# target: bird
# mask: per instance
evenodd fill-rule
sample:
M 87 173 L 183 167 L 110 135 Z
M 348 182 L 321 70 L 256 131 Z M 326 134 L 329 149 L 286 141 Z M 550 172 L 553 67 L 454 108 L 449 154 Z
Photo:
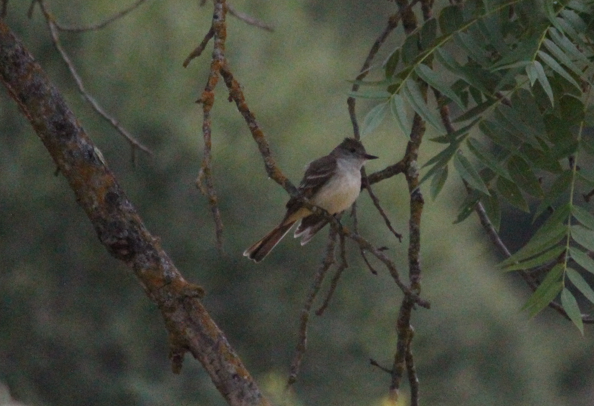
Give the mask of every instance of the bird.
M 353 138 L 346 138 L 327 155 L 313 161 L 308 165 L 298 189 L 303 197 L 307 198 L 310 203 L 323 209 L 329 214 L 334 215 L 341 213 L 352 205 L 360 194 L 361 186 L 361 169 L 367 160 L 379 158 L 368 154 L 360 141 Z M 304 205 L 300 199 L 291 197 L 286 206 L 287 211 L 282 221 L 276 227 L 255 243 L 244 251 L 243 255 L 257 263 L 263 260 L 291 229 L 295 223 L 300 222 L 294 233 L 295 239 L 300 237 L 302 246 L 309 242 L 315 234 L 327 224 L 328 220 L 322 215 L 314 213 Z

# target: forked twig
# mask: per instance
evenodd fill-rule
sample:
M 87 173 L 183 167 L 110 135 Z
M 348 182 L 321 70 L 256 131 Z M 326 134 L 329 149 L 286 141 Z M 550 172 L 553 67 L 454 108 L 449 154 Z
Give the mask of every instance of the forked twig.
M 298 341 L 293 359 L 291 364 L 289 376 L 286 387 L 287 391 L 296 381 L 300 370 L 301 363 L 307 347 L 307 330 L 310 311 L 314 301 L 320 289 L 322 283 L 329 269 L 335 261 L 334 256 L 338 228 L 333 224 L 330 229 L 324 260 L 315 274 L 314 279 L 311 285 L 310 290 L 301 312 Z

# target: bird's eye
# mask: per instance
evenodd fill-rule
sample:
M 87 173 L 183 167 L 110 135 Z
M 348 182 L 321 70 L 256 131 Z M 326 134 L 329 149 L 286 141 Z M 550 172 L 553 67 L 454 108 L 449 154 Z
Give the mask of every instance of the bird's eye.
M 356 151 L 356 149 L 355 148 L 351 148 L 348 150 L 352 153 L 355 153 Z

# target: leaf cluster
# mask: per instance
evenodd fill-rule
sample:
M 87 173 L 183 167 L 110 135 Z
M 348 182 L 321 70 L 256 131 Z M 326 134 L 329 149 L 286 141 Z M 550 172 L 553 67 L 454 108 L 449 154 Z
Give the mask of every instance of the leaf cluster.
M 594 185 L 591 159 L 594 149 L 588 129 L 594 121 L 590 100 L 593 70 L 591 62 L 594 56 L 593 2 L 589 0 L 554 1 L 506 0 L 470 0 L 461 5 L 446 6 L 433 18 L 426 21 L 393 50 L 383 65 L 384 80 L 360 83 L 363 90 L 354 95 L 381 100 L 364 119 L 364 133 L 371 132 L 390 112 L 399 129 L 407 135 L 411 132 L 412 115 L 419 115 L 437 134 L 431 141 L 445 145 L 442 150 L 426 162 L 422 182 L 430 180 L 431 195 L 436 198 L 447 181 L 452 167 L 470 191 L 455 221 L 460 222 L 468 217 L 480 202 L 496 231 L 500 228 L 502 202 L 532 215 L 533 219 L 549 216 L 526 246 L 503 263 L 504 269 L 525 271 L 536 268 L 535 274 L 546 274 L 525 307 L 534 315 L 560 295 L 562 307 L 578 328 L 583 329 L 581 312 L 573 292 L 577 291 L 594 304 L 594 291 L 581 273 L 594 271 L 590 251 L 594 251 L 594 217 L 576 200 L 581 190 L 585 196 Z M 434 100 L 423 98 L 420 88 L 423 81 L 433 89 Z

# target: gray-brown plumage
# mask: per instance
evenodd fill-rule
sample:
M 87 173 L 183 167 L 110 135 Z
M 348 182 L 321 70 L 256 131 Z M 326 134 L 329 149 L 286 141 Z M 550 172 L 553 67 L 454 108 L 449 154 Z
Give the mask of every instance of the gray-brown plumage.
M 361 168 L 366 160 L 378 158 L 367 154 L 362 144 L 357 139 L 347 138 L 329 154 L 310 163 L 299 186 L 300 193 L 313 204 L 324 209 L 331 214 L 337 214 L 349 208 L 354 202 L 359 194 L 361 186 Z M 301 245 L 306 244 L 321 229 L 329 222 L 321 216 L 313 214 L 309 209 L 305 208 L 297 198 L 291 198 L 286 205 L 287 212 L 280 224 L 244 252 L 244 256 L 257 262 L 263 260 L 273 248 L 277 245 L 296 222 L 301 221 L 293 236 L 302 238 Z

